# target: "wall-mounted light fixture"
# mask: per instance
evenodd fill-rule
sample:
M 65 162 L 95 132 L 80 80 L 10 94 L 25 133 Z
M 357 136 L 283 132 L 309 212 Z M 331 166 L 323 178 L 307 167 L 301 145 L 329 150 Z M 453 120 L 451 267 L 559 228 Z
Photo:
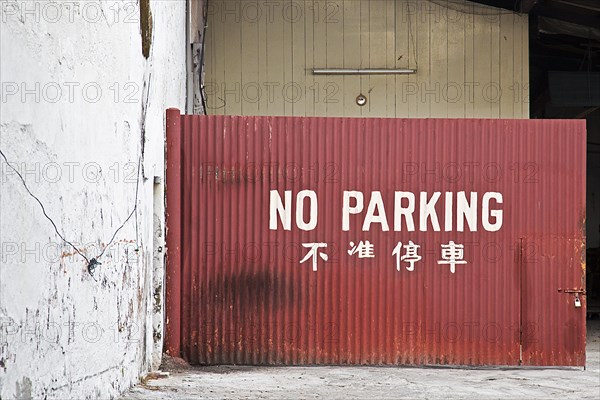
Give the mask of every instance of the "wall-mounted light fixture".
M 417 70 L 413 69 L 386 69 L 382 68 L 368 69 L 361 69 L 339 68 L 313 68 L 312 71 L 314 75 L 376 75 L 399 74 L 415 74 Z
M 360 94 L 356 97 L 356 101 L 357 105 L 362 106 L 366 105 L 367 101 L 367 97 L 362 94 Z

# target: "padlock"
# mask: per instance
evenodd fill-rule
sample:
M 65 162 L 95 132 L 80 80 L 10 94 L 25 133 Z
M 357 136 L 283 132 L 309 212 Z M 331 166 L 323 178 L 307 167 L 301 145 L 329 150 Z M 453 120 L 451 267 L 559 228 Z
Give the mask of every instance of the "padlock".
M 575 303 L 574 303 L 576 308 L 580 308 L 581 306 L 581 302 L 578 296 L 576 296 L 575 299 Z

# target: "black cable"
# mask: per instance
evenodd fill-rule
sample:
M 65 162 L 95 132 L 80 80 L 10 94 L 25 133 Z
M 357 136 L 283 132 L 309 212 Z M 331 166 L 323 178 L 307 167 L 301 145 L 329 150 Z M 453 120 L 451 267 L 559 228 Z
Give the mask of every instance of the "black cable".
M 100 254 L 95 258 L 97 259 L 101 257 L 109 246 L 111 245 L 117 234 L 124 226 L 129 220 L 137 210 L 138 196 L 139 182 L 141 155 L 138 160 L 138 165 L 136 181 L 135 204 L 132 210 L 128 216 L 125 220 L 114 233 L 108 244 L 104 248 Z
M 1 149 L 0 150 L 0 154 L 8 166 L 10 168 L 17 174 L 27 192 L 39 205 L 45 217 L 52 225 L 56 233 L 63 242 L 67 244 L 86 261 L 88 272 L 96 282 L 97 281 L 94 275 L 94 271 L 97 265 L 102 265 L 98 260 L 103 256 L 106 250 L 113 242 L 117 234 L 125 225 L 130 219 L 136 211 L 138 203 L 139 183 L 141 160 L 141 154 L 138 160 L 138 165 L 136 181 L 135 203 L 133 209 L 125 220 L 117 229 L 113 234 L 110 240 L 98 256 L 88 259 L 73 243 L 69 241 L 61 234 L 52 218 L 48 215 L 42 202 L 32 192 L 27 185 L 25 180 L 19 171 L 14 167 L 11 164 Z
M 48 215 L 42 202 L 32 192 L 27 185 L 23 177 L 19 171 L 14 167 L 10 163 L 5 155 L 0 148 L 0 154 L 8 166 L 10 168 L 17 174 L 26 190 L 31 197 L 36 200 L 40 207 L 45 217 L 52 225 L 57 235 L 66 243 L 72 247 L 75 251 L 77 253 L 86 260 L 89 265 L 89 259 L 74 245 L 69 241 L 59 232 L 57 227 L 54 221 Z
M 208 0 L 206 0 L 204 4 L 203 17 L 203 22 L 202 45 L 199 63 L 200 64 L 199 73 L 199 88 L 200 94 L 204 115 L 207 115 L 207 111 L 205 95 L 203 89 L 202 85 L 204 68 L 204 63 L 205 41 L 207 24 L 208 12 Z

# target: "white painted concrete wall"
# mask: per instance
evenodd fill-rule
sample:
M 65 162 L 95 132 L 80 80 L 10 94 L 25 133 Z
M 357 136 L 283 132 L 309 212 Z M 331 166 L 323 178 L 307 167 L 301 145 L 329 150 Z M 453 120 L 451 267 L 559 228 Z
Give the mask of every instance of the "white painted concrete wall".
M 85 0 L 51 2 L 44 0 L 1 0 L 0 69 L 2 87 L 0 148 L 24 177 L 33 193 L 37 195 L 61 232 L 90 258 L 97 255 L 134 206 L 136 187 L 135 179 L 143 126 L 145 130 L 144 172 L 139 184 L 137 223 L 134 217 L 121 229 L 96 272 L 97 283 L 86 271 L 86 263 L 58 238 L 53 228 L 12 170 L 2 161 L 0 185 L 1 258 L 0 277 L 0 398 L 56 398 L 113 397 L 138 381 L 140 375 L 159 362 L 161 334 L 154 334 L 153 325 L 160 326 L 152 311 L 163 302 L 160 288 L 155 293 L 153 281 L 162 282 L 162 256 L 156 252 L 161 239 L 154 241 L 154 231 L 161 231 L 163 223 L 163 181 L 156 185 L 154 177 L 163 178 L 164 110 L 169 107 L 185 108 L 185 1 L 151 0 L 153 39 L 149 59 L 142 56 L 139 1 Z M 147 97 L 147 113 L 142 112 Z

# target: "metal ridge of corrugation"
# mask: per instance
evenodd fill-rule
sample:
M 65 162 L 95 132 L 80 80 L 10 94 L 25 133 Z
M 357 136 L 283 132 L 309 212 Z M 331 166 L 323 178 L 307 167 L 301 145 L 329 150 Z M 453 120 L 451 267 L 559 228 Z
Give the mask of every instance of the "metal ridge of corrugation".
M 585 289 L 585 121 L 564 120 L 409 119 L 304 117 L 180 116 L 177 109 L 167 111 L 167 351 L 196 364 L 242 364 L 261 365 L 346 364 L 585 365 L 585 296 L 563 291 Z M 455 208 L 452 229 L 446 232 L 444 195 L 449 192 L 456 203 L 459 192 L 478 193 L 476 230 L 457 231 Z M 395 193 L 401 191 L 416 194 L 415 231 L 395 230 Z M 483 229 L 482 197 L 485 193 L 502 193 L 502 227 L 496 231 Z M 420 231 L 419 200 L 421 193 L 442 192 L 435 208 L 441 229 L 434 231 L 431 219 L 426 220 L 426 231 Z M 386 232 L 378 222 L 363 230 L 364 219 L 375 192 L 380 192 L 390 230 Z M 283 201 L 291 190 L 291 227 L 288 231 L 276 211 L 276 230 L 270 224 L 273 190 Z M 350 190 L 364 195 L 364 210 L 350 216 L 348 231 L 342 229 L 344 193 Z M 297 196 L 302 190 L 314 193 L 319 208 L 316 227 L 304 230 L 297 224 L 311 220 L 310 198 L 303 198 L 304 210 L 297 218 Z M 457 264 L 453 273 L 447 264 L 440 264 L 442 245 L 463 244 L 465 264 Z M 403 260 L 397 267 L 394 246 L 411 242 L 421 246 L 412 272 Z M 374 258 L 360 258 L 352 249 L 367 241 L 374 246 Z M 311 243 L 323 243 L 314 256 L 302 263 Z M 583 305 L 575 308 L 575 296 Z

